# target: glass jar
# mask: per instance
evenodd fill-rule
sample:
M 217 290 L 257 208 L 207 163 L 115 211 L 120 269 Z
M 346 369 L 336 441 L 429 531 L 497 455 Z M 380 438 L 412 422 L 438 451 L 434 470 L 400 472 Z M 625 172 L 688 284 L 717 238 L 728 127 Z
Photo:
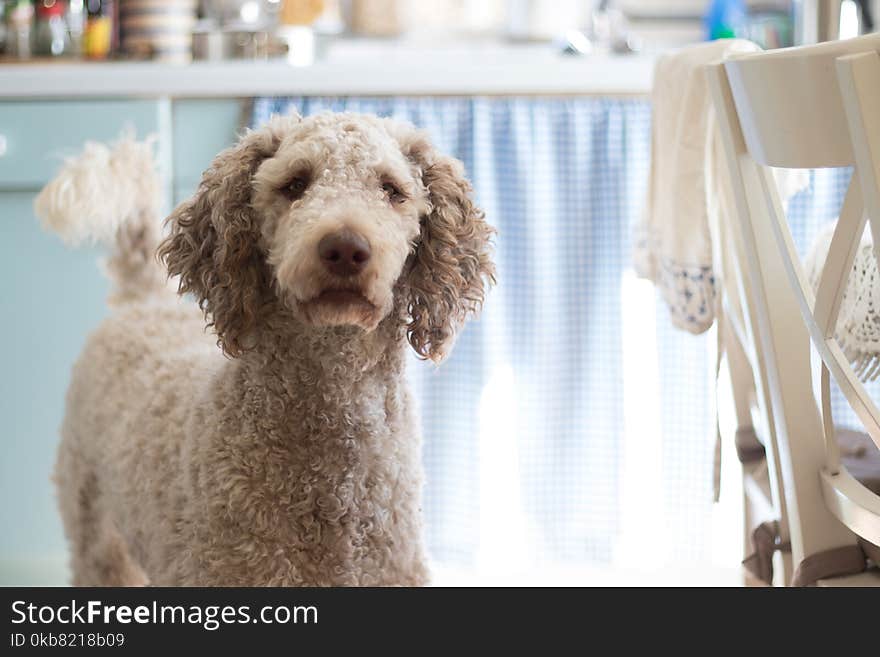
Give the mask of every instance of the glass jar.
M 350 28 L 355 34 L 372 37 L 386 37 L 397 36 L 403 33 L 405 29 L 405 9 L 400 0 L 351 0 L 348 9 L 349 13 L 348 20 Z
M 34 17 L 34 7 L 31 0 L 14 0 L 8 12 L 7 50 L 9 54 L 20 59 L 30 59 L 32 52 L 31 35 Z

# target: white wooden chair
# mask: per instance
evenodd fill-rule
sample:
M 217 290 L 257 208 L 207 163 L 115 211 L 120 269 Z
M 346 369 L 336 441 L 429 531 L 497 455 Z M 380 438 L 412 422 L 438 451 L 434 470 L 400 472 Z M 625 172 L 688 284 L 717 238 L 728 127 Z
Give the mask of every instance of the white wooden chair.
M 731 328 L 744 346 L 743 356 L 754 371 L 759 415 L 757 422 L 763 432 L 775 510 L 779 515 L 779 543 L 790 544 L 791 565 L 786 568 L 784 583 L 807 584 L 880 585 L 880 572 L 867 557 L 880 555 L 880 498 L 856 480 L 842 463 L 830 403 L 832 377 L 876 445 L 880 446 L 880 411 L 867 393 L 834 338 L 840 303 L 867 218 L 876 246 L 880 241 L 880 34 L 855 39 L 740 56 L 708 67 L 709 82 L 728 165 L 736 219 L 729 231 L 728 251 L 736 276 L 724 284 L 740 313 L 731 313 Z M 854 171 L 816 294 L 804 275 L 769 167 L 809 168 L 855 166 Z

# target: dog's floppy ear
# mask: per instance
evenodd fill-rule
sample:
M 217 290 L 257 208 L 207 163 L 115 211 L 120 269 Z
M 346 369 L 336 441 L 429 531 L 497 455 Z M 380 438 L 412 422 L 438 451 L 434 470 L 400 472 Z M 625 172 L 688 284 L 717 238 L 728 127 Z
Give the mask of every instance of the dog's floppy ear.
M 465 177 L 462 163 L 452 158 L 441 155 L 433 148 L 425 134 L 410 127 L 402 135 L 398 124 L 389 128 L 396 135 L 402 151 L 418 168 L 429 196 L 429 207 L 421 222 L 420 237 L 415 251 L 411 257 L 409 272 L 404 283 L 408 296 L 408 315 L 407 336 L 412 347 L 421 357 L 439 362 L 447 355 L 452 346 L 457 331 L 468 317 L 480 311 L 487 286 L 495 283 L 491 238 L 496 231 L 486 223 L 483 211 L 473 203 L 471 186 Z
M 271 298 L 271 277 L 259 246 L 260 227 L 251 205 L 252 178 L 261 161 L 275 154 L 287 126 L 298 121 L 299 117 L 273 117 L 267 125 L 242 137 L 238 144 L 220 153 L 205 172 L 195 195 L 178 206 L 168 218 L 169 234 L 159 247 L 158 254 L 171 276 L 179 276 L 178 293 L 193 293 L 218 337 L 218 344 L 228 356 L 237 356 L 249 346 L 249 337 L 258 325 L 262 310 Z

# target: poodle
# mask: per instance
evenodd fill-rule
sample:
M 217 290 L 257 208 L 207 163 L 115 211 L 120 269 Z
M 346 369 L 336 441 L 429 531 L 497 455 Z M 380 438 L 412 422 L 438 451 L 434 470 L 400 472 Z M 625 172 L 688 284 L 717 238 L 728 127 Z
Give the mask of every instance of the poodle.
M 45 225 L 69 241 L 102 240 L 112 245 L 107 267 L 115 286 L 109 301 L 113 312 L 89 338 L 72 374 L 55 473 L 60 510 L 70 546 L 74 585 L 343 585 L 423 585 L 429 581 L 420 511 L 421 479 L 419 424 L 404 374 L 407 342 L 421 358 L 439 362 L 447 355 L 464 320 L 478 311 L 493 280 L 492 229 L 474 202 L 460 162 L 437 153 L 424 133 L 407 123 L 354 113 L 324 113 L 308 117 L 277 116 L 214 158 L 193 197 L 179 205 L 167 219 L 164 236 L 159 218 L 160 186 L 150 144 L 124 138 L 112 148 L 92 143 L 41 192 L 34 205 Z

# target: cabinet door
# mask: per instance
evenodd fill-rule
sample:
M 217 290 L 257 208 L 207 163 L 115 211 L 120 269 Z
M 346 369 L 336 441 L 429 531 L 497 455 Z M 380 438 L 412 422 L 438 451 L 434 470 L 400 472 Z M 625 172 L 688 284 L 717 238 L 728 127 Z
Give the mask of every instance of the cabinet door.
M 203 173 L 216 155 L 236 142 L 249 112 L 250 101 L 230 99 L 176 101 L 173 108 L 173 135 L 174 205 L 186 199 L 195 191 Z
M 65 157 L 76 154 L 86 140 L 109 141 L 117 139 L 124 130 L 131 129 L 139 139 L 158 132 L 163 128 L 162 105 L 159 101 L 127 101 L 93 100 L 89 101 L 30 101 L 0 103 L 0 140 L 4 145 L 0 158 L 0 189 L 17 190 L 38 189 L 49 180 Z

